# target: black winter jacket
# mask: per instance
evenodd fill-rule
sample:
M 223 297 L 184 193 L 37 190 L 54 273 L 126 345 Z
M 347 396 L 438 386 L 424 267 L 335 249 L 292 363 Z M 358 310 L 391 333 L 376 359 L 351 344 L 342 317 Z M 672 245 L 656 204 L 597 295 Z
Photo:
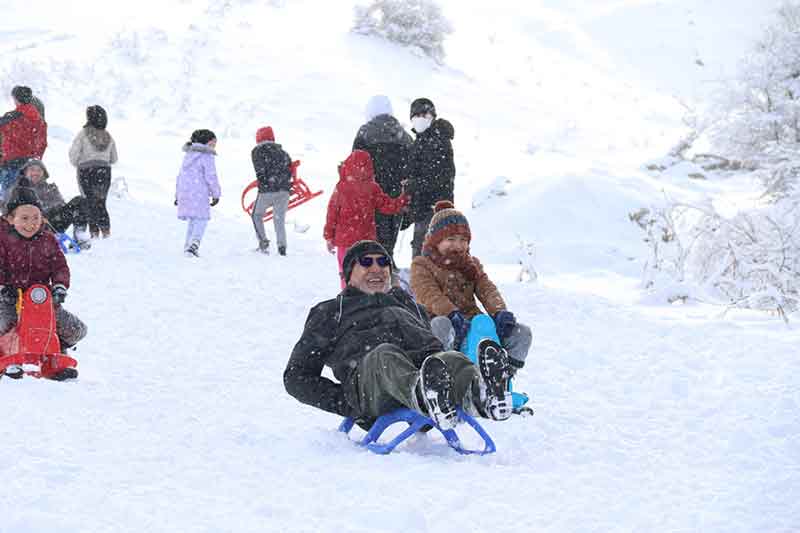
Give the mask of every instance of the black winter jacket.
M 291 159 L 287 152 L 283 150 L 280 144 L 267 141 L 254 146 L 251 156 L 257 179 L 259 192 L 268 192 L 289 191 L 291 186 Z
M 359 416 L 357 409 L 358 403 L 354 369 L 362 357 L 382 343 L 394 344 L 408 353 L 419 367 L 427 355 L 443 350 L 442 343 L 431 333 L 429 318 L 423 307 L 418 305 L 403 289 L 393 288 L 389 292 L 369 295 L 349 285 L 336 298 L 319 303 L 309 313 L 302 336 L 294 347 L 283 376 L 286 392 L 302 402 L 342 416 Z M 321 376 L 324 366 L 330 367 L 339 383 Z
M 375 179 L 385 193 L 393 197 L 399 196 L 402 190 L 401 181 L 407 177 L 407 167 L 409 152 L 414 141 L 395 117 L 387 114 L 382 114 L 375 117 L 360 128 L 353 142 L 353 150 L 359 149 L 367 151 L 372 158 L 375 174 Z
M 451 123 L 443 119 L 436 119 L 427 130 L 418 135 L 411 149 L 408 166 L 411 188 L 411 210 L 414 221 L 422 220 L 432 213 L 434 204 L 440 200 L 454 201 L 454 187 L 455 169 L 453 151 L 451 142 L 454 137 L 454 129 Z

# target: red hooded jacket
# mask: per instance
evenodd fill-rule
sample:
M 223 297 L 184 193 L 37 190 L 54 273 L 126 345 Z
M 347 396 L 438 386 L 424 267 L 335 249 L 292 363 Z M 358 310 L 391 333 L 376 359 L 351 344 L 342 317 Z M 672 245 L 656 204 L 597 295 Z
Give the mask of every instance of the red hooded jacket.
M 69 288 L 70 283 L 70 271 L 65 257 L 54 235 L 43 228 L 30 239 L 23 237 L 8 223 L 4 221 L 0 224 L 0 285 L 6 285 L 14 288 L 27 289 L 30 285 L 39 283 L 51 286 L 59 284 Z
M 0 150 L 2 157 L 0 164 L 15 160 L 31 158 L 42 159 L 44 153 L 47 146 L 47 125 L 41 118 L 36 108 L 31 104 L 18 104 L 15 111 L 11 111 L 0 118 L 0 137 L 2 137 L 2 144 Z
M 331 196 L 328 206 L 324 235 L 326 241 L 333 241 L 335 246 L 347 248 L 357 241 L 367 239 L 376 240 L 375 214 L 376 210 L 384 214 L 397 214 L 408 202 L 408 198 L 404 193 L 395 199 L 384 193 L 375 180 L 372 162 L 368 152 L 361 150 L 354 150 L 351 154 L 339 167 L 340 180 Z

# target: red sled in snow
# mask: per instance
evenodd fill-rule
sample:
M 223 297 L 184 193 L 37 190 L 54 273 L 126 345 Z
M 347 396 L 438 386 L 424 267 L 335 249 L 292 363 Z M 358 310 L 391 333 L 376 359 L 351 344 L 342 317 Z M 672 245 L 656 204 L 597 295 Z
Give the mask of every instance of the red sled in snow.
M 61 379 L 77 376 L 77 361 L 61 352 L 60 342 L 56 333 L 56 321 L 51 292 L 46 285 L 37 284 L 30 287 L 18 297 L 17 306 L 18 321 L 16 326 L 0 337 L 0 377 L 4 376 L 9 366 L 36 365 L 38 370 L 24 370 L 24 374 L 38 378 Z M 74 372 L 64 372 L 71 368 Z
M 301 178 L 297 177 L 297 168 L 300 164 L 300 160 L 294 160 L 290 166 L 292 178 L 291 189 L 288 206 L 289 210 L 310 200 L 322 194 L 323 191 L 312 192 L 308 186 Z M 258 181 L 254 180 L 243 191 L 241 199 L 242 208 L 248 215 L 252 215 L 255 202 L 255 198 L 248 200 L 247 196 L 253 190 L 257 196 L 258 188 Z M 263 219 L 265 222 L 273 218 L 273 210 L 270 206 L 265 212 Z

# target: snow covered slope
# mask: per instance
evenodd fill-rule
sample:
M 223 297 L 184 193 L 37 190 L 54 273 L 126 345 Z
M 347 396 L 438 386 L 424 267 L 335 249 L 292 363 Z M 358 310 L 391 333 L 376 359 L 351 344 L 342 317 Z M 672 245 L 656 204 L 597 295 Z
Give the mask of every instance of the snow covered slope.
M 706 307 L 642 307 L 634 305 L 643 249 L 626 213 L 654 199 L 665 184 L 639 173 L 639 165 L 675 142 L 682 108 L 672 95 L 692 99 L 703 79 L 694 60 L 699 57 L 716 75 L 732 66 L 775 2 L 558 1 L 474 3 L 442 2 L 455 27 L 444 66 L 383 42 L 348 34 L 352 1 L 142 1 L 109 8 L 108 3 L 0 0 L 0 13 L 31 13 L 35 16 L 0 17 L 0 95 L 24 81 L 45 99 L 51 135 L 46 162 L 64 194 L 77 191 L 65 153 L 89 103 L 107 106 L 122 160 L 113 172 L 126 178 L 130 194 L 110 201 L 114 237 L 69 260 L 74 280 L 66 306 L 87 322 L 91 333 L 76 351 L 82 377 L 74 383 L 0 381 L 0 402 L 7 407 L 0 434 L 6 461 L 0 491 L 0 532 L 157 531 L 494 531 L 791 531 L 800 529 L 800 458 L 798 330 L 761 315 L 725 317 Z M 535 417 L 485 425 L 498 445 L 498 454 L 478 459 L 456 456 L 436 436 L 418 437 L 386 458 L 361 451 L 335 431 L 339 419 L 299 404 L 284 392 L 281 373 L 311 305 L 337 293 L 336 266 L 320 239 L 327 195 L 289 213 L 292 221 L 310 226 L 308 233 L 290 232 L 288 257 L 261 257 L 238 197 L 251 175 L 249 153 L 256 128 L 271 123 L 312 187 L 331 192 L 337 162 L 346 157 L 369 95 L 387 93 L 403 121 L 412 98 L 427 95 L 456 127 L 457 199 L 473 225 L 474 251 L 485 262 L 520 320 L 534 327 L 535 349 L 516 386 L 532 395 Z M 223 195 L 196 262 L 180 255 L 184 227 L 171 206 L 181 144 L 199 126 L 216 130 Z M 516 284 L 519 239 L 535 243 L 540 284 Z M 408 264 L 410 236 L 404 236 L 400 264 Z M 496 183 L 505 195 L 486 193 Z

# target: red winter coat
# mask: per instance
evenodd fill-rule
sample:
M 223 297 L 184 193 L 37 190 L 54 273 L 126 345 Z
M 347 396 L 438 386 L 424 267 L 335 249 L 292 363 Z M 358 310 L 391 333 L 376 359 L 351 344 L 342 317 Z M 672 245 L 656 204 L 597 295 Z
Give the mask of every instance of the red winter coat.
M 70 271 L 65 257 L 53 233 L 42 229 L 30 239 L 24 238 L 9 223 L 1 223 L 0 228 L 0 285 L 5 285 L 21 289 L 27 289 L 30 285 L 39 283 L 51 286 L 60 284 L 68 288 L 70 283 Z
M 357 241 L 366 239 L 375 240 L 376 236 L 375 214 L 376 210 L 384 214 L 397 214 L 408 202 L 408 197 L 404 195 L 393 198 L 384 193 L 370 172 L 368 175 L 341 177 L 329 201 L 324 232 L 324 237 L 326 241 L 332 240 L 337 247 L 347 248 Z
M 36 108 L 31 104 L 18 104 L 15 111 L 11 111 L 0 118 L 0 135 L 2 142 L 0 149 L 2 157 L 0 164 L 15 160 L 31 158 L 42 159 L 44 153 L 47 146 L 47 126 L 40 116 Z

